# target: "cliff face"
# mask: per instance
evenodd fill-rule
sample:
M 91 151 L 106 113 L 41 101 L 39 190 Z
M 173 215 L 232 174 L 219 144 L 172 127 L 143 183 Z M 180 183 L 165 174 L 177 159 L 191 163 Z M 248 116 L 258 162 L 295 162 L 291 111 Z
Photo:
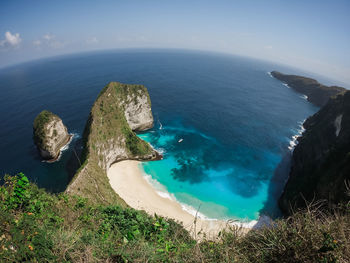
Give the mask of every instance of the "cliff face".
M 123 84 L 116 82 L 111 82 L 101 91 L 92 108 L 84 132 L 84 150 L 81 162 L 81 167 L 69 185 L 66 191 L 72 193 L 88 197 L 92 200 L 99 203 L 116 203 L 123 204 L 123 201 L 118 197 L 110 186 L 106 173 L 107 169 L 115 162 L 128 159 L 141 160 L 155 160 L 160 158 L 159 154 L 146 142 L 137 137 L 133 130 L 144 130 L 153 126 L 153 119 L 151 109 L 151 104 L 147 90 L 144 86 Z
M 122 102 L 124 106 L 124 114 L 127 122 L 130 128 L 134 131 L 141 131 L 149 129 L 153 127 L 153 122 L 154 122 L 151 109 L 151 104 L 149 96 L 147 91 L 145 87 L 140 86 L 137 92 L 137 96 L 127 95 Z M 129 93 L 131 92 L 126 91 Z
M 304 124 L 306 130 L 299 139 L 299 143 L 294 150 L 292 160 L 292 166 L 289 179 L 281 196 L 279 202 L 280 207 L 285 214 L 291 214 L 291 207 L 301 207 L 305 206 L 305 201 L 325 199 L 331 204 L 335 204 L 348 199 L 345 193 L 346 192 L 345 181 L 350 181 L 350 90 L 331 99 L 319 112 L 308 118 Z
M 67 129 L 60 118 L 56 115 L 48 111 L 44 110 L 35 118 L 33 126 L 33 136 L 34 142 L 38 148 L 39 152 L 43 159 L 48 160 L 54 160 L 58 158 L 60 154 L 60 150 L 64 145 L 68 143 L 71 137 L 68 133 Z
M 330 97 L 334 96 L 340 93 L 345 93 L 346 89 L 336 86 L 326 86 L 321 84 L 313 79 L 295 75 L 287 75 L 276 71 L 272 71 L 271 74 L 273 77 L 287 84 L 292 88 L 298 92 L 304 94 L 308 97 L 308 101 L 320 107 L 324 106 L 328 101 Z

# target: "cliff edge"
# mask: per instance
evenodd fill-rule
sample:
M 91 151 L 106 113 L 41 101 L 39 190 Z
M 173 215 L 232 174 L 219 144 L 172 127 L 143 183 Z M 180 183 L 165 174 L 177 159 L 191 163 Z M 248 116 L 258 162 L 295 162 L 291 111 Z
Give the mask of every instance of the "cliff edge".
M 307 119 L 304 124 L 305 131 L 302 136 L 298 139 L 299 143 L 294 150 L 292 160 L 292 166 L 287 184 L 282 195 L 279 200 L 279 206 L 285 214 L 290 214 L 293 208 L 305 207 L 305 201 L 320 200 L 320 199 L 327 200 L 330 205 L 335 204 L 350 199 L 345 193 L 346 191 L 345 181 L 350 182 L 350 91 L 347 91 L 342 94 L 330 99 L 328 103 L 315 114 Z
M 153 127 L 153 118 L 151 110 L 151 103 L 147 89 L 141 85 L 132 85 L 115 82 L 111 82 L 101 91 L 93 105 L 85 128 L 83 137 L 84 143 L 84 148 L 81 160 L 81 166 L 69 185 L 65 192 L 76 194 L 85 197 L 96 203 L 118 203 L 123 205 L 124 201 L 114 192 L 109 183 L 106 173 L 107 169 L 114 163 L 119 161 L 128 159 L 135 160 L 156 160 L 162 158 L 149 144 L 138 137 L 132 130 L 141 131 Z
M 295 75 L 289 75 L 283 74 L 277 71 L 272 71 L 271 74 L 273 77 L 285 83 L 292 88 L 298 92 L 303 94 L 307 96 L 307 100 L 317 106 L 321 107 L 325 105 L 331 97 L 341 93 L 345 93 L 346 89 L 341 87 L 335 86 L 326 86 L 321 84 L 317 81 L 313 79 Z
M 53 161 L 59 157 L 60 153 L 60 149 L 70 141 L 71 135 L 69 135 L 66 127 L 58 116 L 46 110 L 44 110 L 36 116 L 33 125 L 33 138 L 34 142 L 37 147 L 42 158 L 46 160 Z

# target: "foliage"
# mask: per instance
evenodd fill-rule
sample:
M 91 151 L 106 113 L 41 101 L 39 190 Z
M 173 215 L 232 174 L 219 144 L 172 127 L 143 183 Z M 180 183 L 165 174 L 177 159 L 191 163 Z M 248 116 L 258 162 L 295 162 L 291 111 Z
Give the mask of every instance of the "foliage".
M 149 147 L 149 145 L 144 141 L 139 138 L 133 133 L 129 127 L 123 127 L 122 131 L 126 139 L 126 140 L 125 144 L 128 148 L 131 154 L 132 154 L 135 156 L 140 156 L 145 155 L 150 152 Z
M 157 216 L 151 217 L 144 212 L 115 205 L 104 206 L 92 205 L 85 198 L 63 194 L 50 194 L 30 183 L 24 175 L 21 173 L 13 177 L 5 176 L 5 184 L 0 187 L 0 262 L 244 262 L 350 262 L 350 212 L 347 204 L 331 213 L 310 206 L 308 211 L 299 211 L 289 218 L 274 221 L 272 227 L 253 230 L 242 236 L 236 227 L 223 232 L 216 240 L 204 239 L 200 242 L 194 240 L 182 226 L 172 220 Z
M 56 116 L 56 115 L 49 111 L 45 110 L 44 110 L 38 114 L 35 119 L 33 125 L 33 138 L 36 143 L 40 146 L 41 145 L 43 145 L 45 137 L 45 126 L 52 118 Z

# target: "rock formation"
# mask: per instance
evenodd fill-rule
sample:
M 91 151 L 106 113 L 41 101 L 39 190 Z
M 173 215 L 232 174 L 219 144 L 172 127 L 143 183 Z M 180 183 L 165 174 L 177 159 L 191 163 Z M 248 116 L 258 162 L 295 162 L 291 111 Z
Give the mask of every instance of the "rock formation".
M 313 79 L 295 75 L 287 75 L 276 71 L 272 71 L 271 74 L 273 77 L 285 83 L 292 88 L 298 92 L 303 94 L 307 96 L 307 100 L 317 106 L 322 107 L 328 102 L 329 98 L 338 94 L 347 91 L 344 88 L 336 86 L 326 86 L 321 84 Z
M 109 203 L 116 203 L 123 204 L 123 200 L 118 197 L 109 184 L 108 178 L 106 174 L 107 169 L 114 163 L 119 161 L 128 159 L 139 160 L 154 160 L 162 158 L 149 144 L 138 137 L 132 130 L 140 131 L 153 127 L 153 121 L 150 98 L 146 88 L 141 85 L 132 85 L 115 82 L 111 82 L 103 89 L 97 98 L 91 110 L 89 118 L 86 125 L 83 137 L 84 143 L 84 149 L 81 161 L 82 165 L 67 188 L 67 192 L 89 197 L 96 202 Z
M 33 126 L 33 136 L 34 142 L 38 148 L 40 154 L 43 159 L 52 161 L 57 159 L 60 154 L 60 149 L 70 141 L 71 135 L 69 135 L 66 127 L 58 116 L 46 110 L 44 110 L 35 118 Z
M 124 97 L 126 100 L 121 102 L 124 104 L 124 114 L 127 122 L 130 128 L 134 131 L 141 131 L 149 129 L 153 127 L 154 122 L 151 109 L 151 104 L 149 96 L 147 91 L 145 87 L 140 86 L 137 92 L 136 96 L 128 95 Z M 126 93 L 130 93 L 128 90 Z
M 346 182 L 350 183 L 350 91 L 346 91 L 332 99 L 318 112 L 306 120 L 304 124 L 305 131 L 302 136 L 298 139 L 299 143 L 294 150 L 292 160 L 292 166 L 289 178 L 282 195 L 279 200 L 279 206 L 285 214 L 290 214 L 293 208 L 305 207 L 305 201 L 320 200 L 327 200 L 330 205 L 336 204 L 341 201 L 349 200 L 349 196 L 346 195 Z

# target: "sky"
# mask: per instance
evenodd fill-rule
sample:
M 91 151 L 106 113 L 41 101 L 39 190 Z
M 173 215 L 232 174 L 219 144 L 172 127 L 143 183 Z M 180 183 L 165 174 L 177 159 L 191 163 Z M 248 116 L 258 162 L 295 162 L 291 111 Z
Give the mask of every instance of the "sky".
M 0 0 L 0 67 L 4 67 L 22 62 L 40 58 L 65 54 L 97 50 L 128 48 L 176 48 L 215 51 L 256 58 L 284 64 L 319 74 L 350 85 L 350 0 L 232 0 L 228 1 L 220 0 L 211 1 L 201 0 L 110 0 L 93 1 L 87 0 L 61 1 L 27 0 Z

